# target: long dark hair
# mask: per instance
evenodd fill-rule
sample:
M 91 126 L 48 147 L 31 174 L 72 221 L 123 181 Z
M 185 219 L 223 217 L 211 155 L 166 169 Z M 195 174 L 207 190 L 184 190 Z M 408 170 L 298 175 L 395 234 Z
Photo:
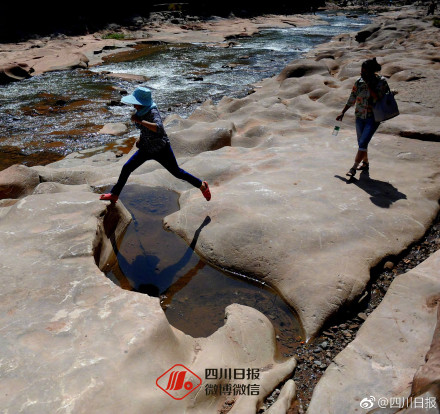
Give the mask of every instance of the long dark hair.
M 381 66 L 377 61 L 375 57 L 371 59 L 369 59 L 367 60 L 362 63 L 362 69 L 364 69 L 367 73 L 372 74 L 373 74 L 380 71 L 381 70 Z

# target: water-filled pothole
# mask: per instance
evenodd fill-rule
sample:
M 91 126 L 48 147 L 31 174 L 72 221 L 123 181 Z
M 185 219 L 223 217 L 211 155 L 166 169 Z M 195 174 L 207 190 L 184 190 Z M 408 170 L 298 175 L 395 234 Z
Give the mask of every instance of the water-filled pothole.
M 203 228 L 210 225 L 210 217 L 200 217 L 200 228 L 196 231 L 191 247 L 175 234 L 164 230 L 161 219 L 178 210 L 178 194 L 162 188 L 151 188 L 128 184 L 119 198 L 132 215 L 133 221 L 128 227 L 117 253 L 117 263 L 106 274 L 115 283 L 123 288 L 149 294 L 160 298 L 162 307 L 170 323 L 177 328 L 194 337 L 205 337 L 210 335 L 224 324 L 224 310 L 229 304 L 237 303 L 253 307 L 265 314 L 271 321 L 276 331 L 278 348 L 282 355 L 289 356 L 302 340 L 302 330 L 294 312 L 276 292 L 265 285 L 224 273 L 204 263 L 193 250 L 199 234 L 203 232 Z

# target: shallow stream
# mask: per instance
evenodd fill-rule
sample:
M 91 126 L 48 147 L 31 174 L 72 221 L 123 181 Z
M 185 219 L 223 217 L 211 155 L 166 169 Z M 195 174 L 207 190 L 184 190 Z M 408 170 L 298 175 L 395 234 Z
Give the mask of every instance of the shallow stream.
M 120 94 L 116 88 L 132 91 L 138 84 L 134 82 L 106 78 L 103 72 L 126 73 L 145 76 L 149 80 L 144 84 L 152 89 L 155 101 L 165 117 L 172 112 L 186 117 L 201 103 L 210 98 L 215 102 L 225 95 L 238 97 L 246 95 L 254 83 L 277 74 L 290 62 L 319 44 L 342 32 L 357 31 L 363 25 L 369 22 L 369 16 L 360 14 L 355 18 L 341 14 L 319 13 L 323 23 L 309 27 L 292 27 L 280 29 L 265 29 L 255 36 L 236 40 L 231 48 L 200 44 L 168 44 L 139 46 L 132 53 L 117 55 L 105 64 L 85 70 L 51 72 L 26 80 L 0 87 L 0 171 L 15 163 L 30 165 L 50 163 L 72 152 L 99 147 L 102 152 L 114 148 L 116 137 L 98 133 L 102 126 L 108 123 L 128 122 L 131 107 L 119 106 Z M 135 134 L 134 128 L 121 138 Z

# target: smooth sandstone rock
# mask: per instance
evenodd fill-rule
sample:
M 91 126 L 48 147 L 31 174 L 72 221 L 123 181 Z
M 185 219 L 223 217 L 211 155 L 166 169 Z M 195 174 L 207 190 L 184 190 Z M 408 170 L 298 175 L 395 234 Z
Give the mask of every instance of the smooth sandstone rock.
M 129 182 L 163 186 L 180 192 L 180 211 L 164 219 L 164 224 L 190 242 L 201 217 L 211 216 L 211 224 L 201 235 L 197 248 L 200 254 L 214 264 L 242 274 L 255 276 L 276 287 L 297 311 L 308 337 L 315 335 L 329 317 L 361 295 L 370 277 L 369 270 L 385 256 L 398 253 L 423 234 L 437 212 L 440 193 L 438 142 L 401 136 L 401 131 L 414 130 L 425 122 L 428 135 L 439 116 L 433 85 L 424 81 L 440 68 L 435 56 L 438 30 L 423 20 L 417 23 L 416 35 L 402 16 L 399 30 L 386 30 L 398 34 L 388 45 L 382 32 L 357 48 L 349 35 L 322 46 L 307 57 L 313 59 L 324 52 L 322 63 L 328 69 L 282 80 L 268 79 L 255 86 L 255 93 L 243 99 L 223 98 L 218 105 L 207 104 L 192 119 L 172 121 L 171 133 L 197 127 L 197 122 L 206 123 L 195 148 L 183 149 L 179 159 L 186 170 L 209 181 L 213 198 L 207 204 L 198 190 L 176 180 L 154 162 L 148 162 L 131 176 Z M 41 212 L 41 220 L 17 229 L 0 221 L 7 260 L 1 270 L 12 277 L 32 274 L 32 281 L 45 286 L 51 263 L 41 252 L 57 255 L 58 284 L 52 302 L 44 300 L 32 289 L 21 290 L 14 278 L 10 282 L 19 301 L 30 304 L 30 312 L 11 303 L 12 293 L 5 302 L 11 319 L 3 323 L 17 328 L 4 340 L 8 366 L 13 368 L 24 355 L 29 367 L 18 366 L 6 380 L 13 407 L 32 406 L 41 401 L 51 401 L 49 408 L 78 407 L 88 412 L 104 407 L 121 411 L 126 388 L 111 383 L 108 393 L 103 378 L 119 378 L 123 368 L 130 372 L 130 407 L 135 412 L 147 403 L 157 408 L 156 390 L 145 390 L 144 383 L 171 365 L 170 354 L 178 355 L 184 361 L 193 361 L 193 340 L 168 326 L 156 300 L 120 291 L 104 278 L 90 259 L 96 239 L 96 223 L 103 210 L 83 191 L 72 200 L 63 195 L 50 195 L 52 204 L 74 207 L 77 218 L 71 210 L 63 212 L 57 228 L 47 223 L 47 217 L 59 217 L 53 210 Z M 419 71 L 422 78 L 411 81 L 406 75 L 396 79 L 402 104 L 402 116 L 381 126 L 370 145 L 371 171 L 349 184 L 343 175 L 353 160 L 356 147 L 352 113 L 346 115 L 343 127 L 337 138 L 330 136 L 334 119 L 345 103 L 353 83 L 359 75 L 361 62 L 374 54 L 385 61 L 407 59 L 407 68 Z M 417 364 L 423 364 L 436 318 L 416 301 L 436 286 L 424 282 L 410 286 L 415 308 L 426 319 L 423 324 L 399 325 L 408 341 L 418 332 L 407 362 L 392 353 L 398 364 L 389 371 L 381 353 L 370 363 L 391 395 L 398 388 L 408 393 Z M 50 166 L 33 168 L 43 180 L 70 185 L 102 185 L 114 183 L 126 156 L 119 161 L 107 161 L 102 156 L 83 160 L 69 158 Z M 197 146 L 220 121 L 234 125 L 228 146 L 198 153 Z M 37 211 L 34 195 L 7 206 L 0 216 L 12 222 L 28 223 L 27 218 Z M 250 315 L 249 330 L 225 329 L 241 338 L 269 335 L 265 322 L 260 334 L 257 314 L 239 310 L 236 323 Z M 273 377 L 263 386 L 268 394 L 293 369 L 294 363 L 274 365 Z M 159 353 L 155 367 L 146 366 L 141 357 L 145 344 Z M 41 305 L 43 319 L 55 323 L 48 331 L 39 319 L 29 327 L 27 318 Z M 255 412 L 259 399 L 234 403 L 235 412 Z M 202 400 L 190 406 L 194 411 L 221 408 L 223 401 L 207 402 Z M 45 350 L 48 344 L 65 351 L 58 367 Z M 69 242 L 43 244 L 45 232 L 52 236 L 66 232 Z M 42 372 L 30 389 L 20 373 Z M 354 353 L 348 356 L 348 366 L 370 367 Z M 29 251 L 29 233 L 33 229 L 38 236 L 38 249 Z M 9 239 L 14 239 L 14 251 L 26 251 L 31 259 L 24 259 L 6 248 Z M 69 291 L 63 285 L 64 271 L 74 278 Z M 180 412 L 170 401 L 166 407 L 160 399 L 164 412 Z M 394 346 L 393 338 L 382 336 L 383 347 Z M 344 395 L 335 389 L 331 397 L 339 404 Z M 53 316 L 60 303 L 67 304 L 66 312 Z M 92 333 L 105 339 L 96 343 L 84 336 Z M 133 345 L 126 359 L 121 356 L 127 344 Z M 52 382 L 45 376 L 52 368 L 57 382 Z M 72 219 L 79 234 L 69 234 Z M 418 114 L 425 118 L 414 118 L 415 104 L 420 106 Z M 396 328 L 390 318 L 385 333 Z M 357 376 L 351 381 L 358 390 L 361 385 Z M 221 349 L 233 348 L 235 338 Z M 72 328 L 82 327 L 75 338 Z M 46 362 L 43 368 L 36 364 L 40 360 Z M 29 268 L 29 262 L 43 266 Z M 255 346 L 253 356 L 262 352 Z M 395 297 L 398 306 L 407 306 Z M 407 383 L 399 383 L 400 373 Z M 333 61 L 330 71 L 326 58 Z
M 438 302 L 440 295 L 440 252 L 435 254 L 408 273 L 398 276 L 391 285 L 384 299 L 359 330 L 355 340 L 335 358 L 316 387 L 308 410 L 310 414 L 320 414 L 345 412 L 356 413 L 372 412 L 377 409 L 379 398 L 391 402 L 391 398 L 403 400 L 411 395 L 411 384 L 416 373 L 425 379 L 415 384 L 414 391 L 426 390 L 426 385 L 434 384 L 439 379 L 437 370 L 433 371 L 426 377 L 428 366 L 424 365 L 425 356 L 430 348 L 432 339 L 437 322 Z M 438 344 L 436 339 L 429 355 L 437 355 L 431 362 L 436 366 L 435 362 L 438 358 Z M 366 410 L 360 406 L 362 400 L 369 399 L 374 396 L 373 404 Z M 389 412 L 400 412 L 398 408 Z M 421 410 L 417 412 L 431 412 Z
M 0 65 L 0 85 L 9 84 L 7 83 L 18 81 L 25 79 L 30 78 L 33 71 L 34 70 L 25 63 L 10 63 L 8 64 Z
M 224 397 L 207 395 L 203 388 L 180 401 L 173 399 L 156 386 L 156 379 L 177 363 L 183 364 L 203 378 L 206 368 L 258 368 L 262 376 L 256 380 L 260 395 L 235 397 L 233 402 L 241 408 L 230 410 L 237 413 L 254 412 L 265 396 L 280 382 L 285 380 L 296 366 L 293 358 L 281 362 L 276 359 L 275 335 L 270 321 L 257 310 L 233 304 L 226 309 L 226 325 L 207 338 L 192 338 L 170 326 L 156 298 L 123 290 L 115 285 L 98 269 L 113 259 L 123 232 L 131 217 L 120 202 L 114 207 L 99 200 L 97 195 L 75 185 L 66 193 L 64 186 L 54 186 L 44 183 L 36 193 L 22 198 L 8 209 L 0 221 L 0 247 L 2 254 L 0 269 L 3 281 L 1 324 L 5 328 L 0 340 L 2 352 L 0 405 L 12 412 L 138 413 L 146 410 L 156 413 L 203 413 L 216 412 L 224 403 Z M 203 387 L 209 383 L 219 385 L 221 381 L 204 381 Z
M 193 121 L 191 126 L 184 129 L 175 130 L 175 128 L 170 128 L 167 133 L 172 143 L 173 151 L 179 155 L 183 154 L 187 156 L 195 155 L 207 151 L 214 151 L 226 146 L 230 146 L 232 137 L 235 131 L 235 127 L 233 123 L 224 121 L 212 122 L 203 122 Z
M 106 134 L 110 135 L 119 136 L 125 134 L 128 130 L 128 126 L 124 123 L 110 123 L 112 124 L 107 124 L 102 127 L 98 132 L 100 134 L 106 135 Z
M 7 198 L 17 198 L 31 193 L 40 182 L 39 174 L 34 170 L 23 165 L 16 164 L 0 172 L 0 199 Z
M 74 188 L 70 185 L 66 185 L 54 182 L 42 182 L 34 190 L 33 194 L 47 194 L 65 192 L 71 192 L 73 188 L 75 192 L 76 191 L 81 191 L 92 192 L 91 188 L 86 184 L 80 185 L 76 185 Z
M 283 80 L 269 79 L 255 85 L 255 93 L 242 99 L 223 98 L 216 106 L 207 101 L 193 119 L 172 118 L 166 126 L 183 167 L 192 173 L 209 181 L 213 197 L 209 204 L 204 203 L 199 191 L 175 180 L 155 162 L 146 163 L 132 174 L 130 182 L 145 185 L 162 185 L 182 193 L 179 211 L 165 219 L 165 225 L 189 242 L 202 217 L 209 215 L 212 219 L 211 225 L 201 237 L 197 252 L 215 265 L 240 273 L 256 277 L 276 287 L 297 311 L 308 337 L 314 336 L 329 317 L 361 295 L 370 277 L 369 270 L 385 256 L 398 253 L 422 235 L 438 210 L 439 177 L 431 172 L 439 168 L 438 144 L 404 132 L 417 130 L 427 138 L 435 133 L 439 111 L 436 107 L 426 109 L 423 116 L 407 113 L 404 105 L 401 116 L 382 124 L 370 145 L 372 168 L 368 177 L 365 173 L 348 186 L 344 173 L 351 165 L 356 149 L 353 110 L 345 116 L 343 129 L 336 138 L 331 135 L 334 119 L 344 105 L 357 75 L 342 81 L 337 73 L 331 74 L 321 65 L 319 71 L 299 77 L 287 77 Z M 348 39 L 326 45 L 338 56 L 340 71 L 348 65 L 359 70 L 366 53 L 360 45 L 358 51 Z M 118 178 L 123 161 L 93 169 L 93 175 L 87 174 L 87 182 L 97 185 L 110 184 Z M 37 170 L 47 180 L 67 179 L 72 172 L 64 171 L 60 161 L 56 174 L 46 167 Z M 226 136 L 216 148 L 218 137 L 216 132 L 219 125 L 225 125 Z M 419 62 L 417 52 L 407 51 L 408 62 Z M 310 57 L 304 62 L 295 62 L 292 67 L 310 66 Z M 425 24 L 426 36 L 431 36 L 431 28 Z M 422 85 L 421 94 L 431 91 Z M 321 54 L 324 46 L 313 53 Z M 80 173 L 79 166 L 72 179 Z
M 277 78 L 278 81 L 282 81 L 289 78 L 298 78 L 303 77 L 308 75 L 319 74 L 324 74 L 328 73 L 328 69 L 326 65 L 322 63 L 318 62 L 314 60 L 308 60 L 302 59 L 298 61 L 290 64 L 285 67 Z
M 434 332 L 430 348 L 425 358 L 425 362 L 416 372 L 412 383 L 411 396 L 414 398 L 424 398 L 424 402 L 427 398 L 439 400 L 440 394 L 439 382 L 440 376 L 440 317 L 439 297 L 432 296 L 429 306 L 437 306 L 437 325 Z M 440 407 L 436 406 L 438 412 Z
M 277 399 L 275 403 L 267 410 L 267 414 L 286 414 L 291 406 L 293 401 L 296 396 L 296 388 L 295 384 L 293 380 L 288 380 L 284 385 L 281 390 L 280 394 Z

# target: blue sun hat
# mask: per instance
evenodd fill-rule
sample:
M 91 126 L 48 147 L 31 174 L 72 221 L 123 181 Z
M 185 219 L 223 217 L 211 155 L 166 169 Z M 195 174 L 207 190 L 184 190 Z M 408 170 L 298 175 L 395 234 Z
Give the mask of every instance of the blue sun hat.
M 145 108 L 142 108 L 142 112 L 146 113 L 151 109 L 157 107 L 152 98 L 151 90 L 147 88 L 143 87 L 137 87 L 132 94 L 123 97 L 120 101 L 126 104 L 137 105 L 141 105 Z

